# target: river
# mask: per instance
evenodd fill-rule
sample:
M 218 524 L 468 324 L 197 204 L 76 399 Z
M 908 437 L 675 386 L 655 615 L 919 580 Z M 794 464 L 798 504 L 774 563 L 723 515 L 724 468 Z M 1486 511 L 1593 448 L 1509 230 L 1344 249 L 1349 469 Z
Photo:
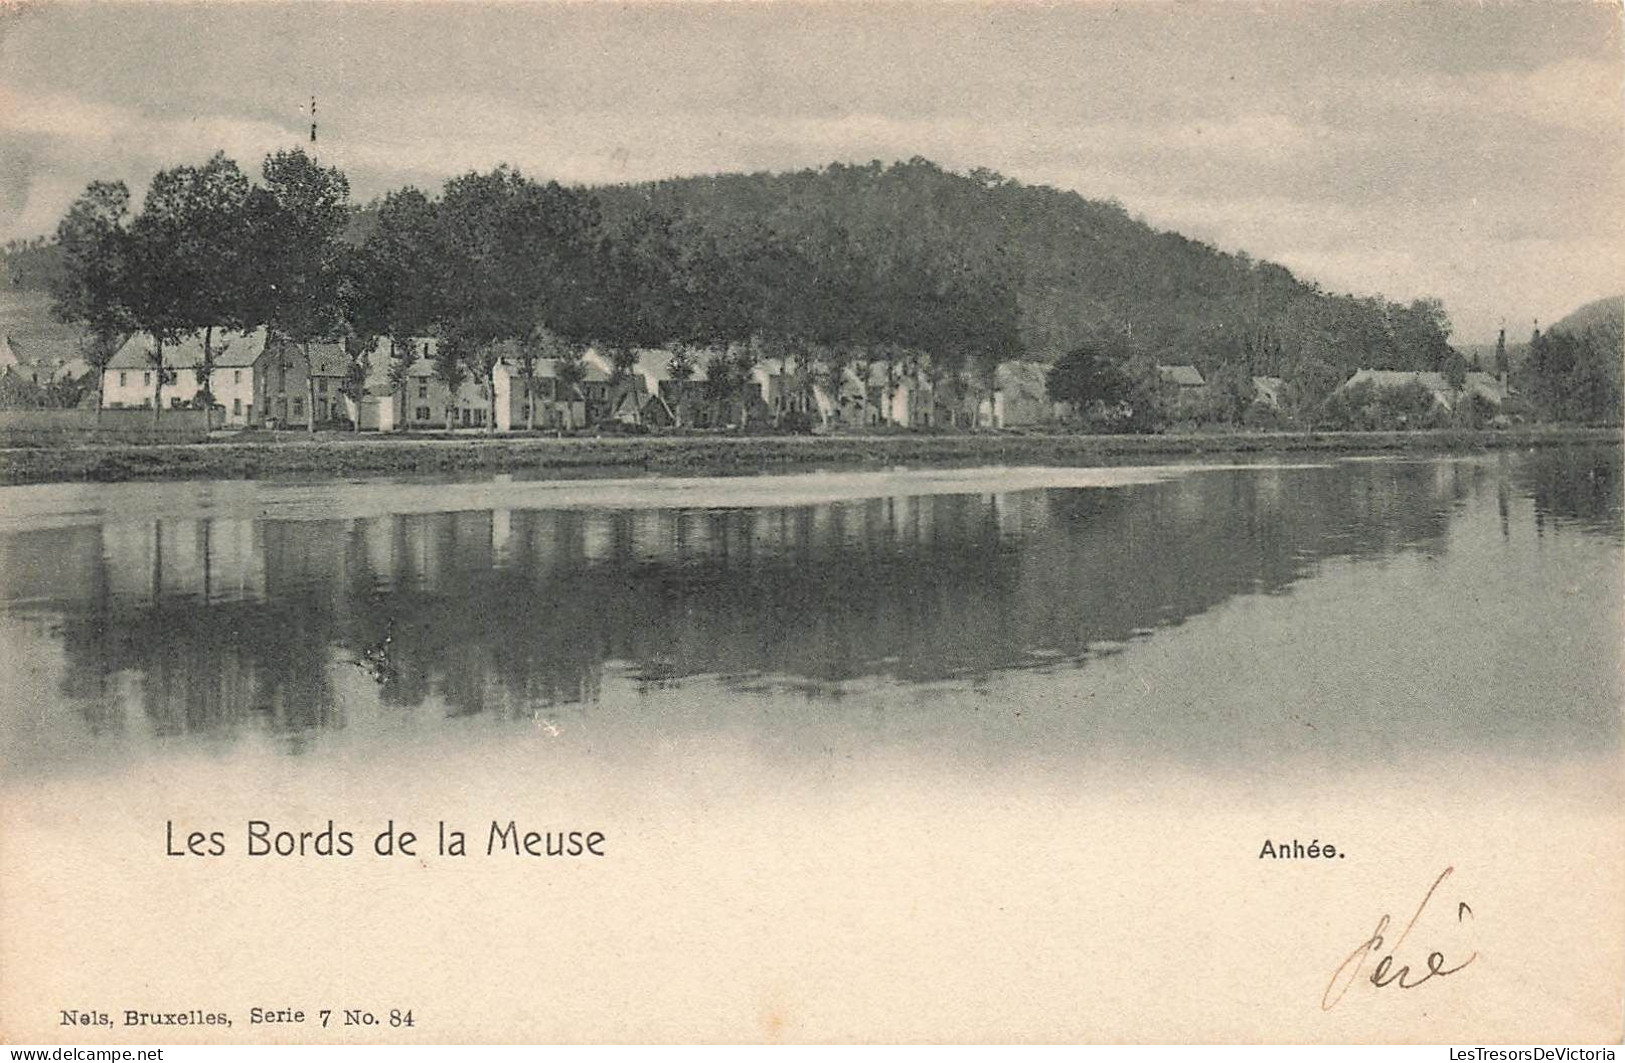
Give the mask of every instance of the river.
M 0 487 L 0 793 L 4 798 L 0 963 L 33 972 L 26 987 L 8 977 L 0 1011 L 50 1025 L 61 1007 L 218 1006 L 243 1040 L 367 1038 L 367 1032 L 245 1025 L 249 1005 L 414 1010 L 413 1039 L 1296 1038 L 1572 1041 L 1616 1028 L 1625 961 L 1625 821 L 1621 814 L 1622 523 L 1620 451 L 1579 447 L 1487 455 L 1120 467 L 851 471 L 714 478 L 245 481 Z M 1384 912 L 1407 917 L 1443 868 L 1476 920 L 1449 930 L 1476 966 L 1405 993 L 1361 984 L 1326 1011 L 1326 980 Z M 605 857 L 532 857 L 485 849 L 510 820 L 523 831 L 602 833 Z M 280 831 L 351 830 L 353 856 L 250 856 L 249 821 Z M 1261 860 L 1263 841 L 1333 842 L 1336 860 Z M 373 838 L 385 824 L 420 835 L 414 855 L 376 856 Z M 192 831 L 221 834 L 223 855 L 168 855 Z M 467 833 L 468 857 L 436 852 L 440 823 Z

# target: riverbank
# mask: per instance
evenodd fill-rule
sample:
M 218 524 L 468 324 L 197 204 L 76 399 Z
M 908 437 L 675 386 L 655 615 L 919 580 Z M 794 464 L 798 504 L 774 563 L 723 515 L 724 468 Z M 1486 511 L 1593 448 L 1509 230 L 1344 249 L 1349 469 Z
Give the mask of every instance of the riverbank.
M 648 469 L 660 471 L 723 472 L 838 465 L 847 466 L 967 462 L 1092 464 L 1139 456 L 1155 458 L 1308 452 L 1361 453 L 1415 452 L 1431 453 L 1621 442 L 1619 428 L 1540 428 L 1477 431 L 1205 433 L 1121 436 L 1011 433 L 794 436 L 657 436 L 611 437 L 473 436 L 383 437 L 339 434 L 260 436 L 250 441 L 225 439 L 193 444 L 99 445 L 0 448 L 0 484 L 177 479 L 238 479 L 296 475 L 326 477 L 425 473 Z

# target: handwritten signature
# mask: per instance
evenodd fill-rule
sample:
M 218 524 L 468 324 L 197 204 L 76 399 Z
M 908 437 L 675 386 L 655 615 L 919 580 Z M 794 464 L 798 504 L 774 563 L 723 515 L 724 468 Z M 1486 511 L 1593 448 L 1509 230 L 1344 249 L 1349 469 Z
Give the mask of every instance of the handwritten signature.
M 1391 917 L 1385 914 L 1379 919 L 1372 934 L 1345 959 L 1334 972 L 1321 1001 L 1322 1011 L 1329 1011 L 1334 1008 L 1363 973 L 1367 961 L 1375 954 L 1379 957 L 1367 980 L 1379 989 L 1394 985 L 1401 989 L 1414 989 L 1433 978 L 1452 975 L 1469 966 L 1479 955 L 1476 950 L 1462 962 L 1450 967 L 1441 951 L 1428 952 L 1425 961 L 1426 972 L 1414 977 L 1409 963 L 1396 966 L 1395 957 L 1439 888 L 1454 872 L 1454 867 L 1447 867 L 1435 880 L 1408 923 L 1390 948 L 1385 944 Z M 1464 902 L 1458 902 L 1456 911 L 1457 923 L 1472 919 L 1472 909 Z

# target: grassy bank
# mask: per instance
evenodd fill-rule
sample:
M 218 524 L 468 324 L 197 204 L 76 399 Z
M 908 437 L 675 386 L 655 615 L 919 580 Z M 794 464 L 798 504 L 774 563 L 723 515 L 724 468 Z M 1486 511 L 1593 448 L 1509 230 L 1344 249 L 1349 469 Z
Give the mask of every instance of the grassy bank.
M 893 464 L 1034 463 L 1090 464 L 1143 456 L 1149 459 L 1300 452 L 1380 453 L 1389 452 L 1456 452 L 1621 441 L 1620 430 L 1612 428 L 1526 428 L 1478 431 L 1242 433 L 1123 436 L 997 433 L 800 436 L 544 437 L 391 437 L 335 435 L 264 437 L 191 444 L 109 445 L 0 449 L 0 484 L 200 478 L 252 478 L 291 475 L 326 477 L 384 474 L 568 470 L 734 471 L 837 465 Z

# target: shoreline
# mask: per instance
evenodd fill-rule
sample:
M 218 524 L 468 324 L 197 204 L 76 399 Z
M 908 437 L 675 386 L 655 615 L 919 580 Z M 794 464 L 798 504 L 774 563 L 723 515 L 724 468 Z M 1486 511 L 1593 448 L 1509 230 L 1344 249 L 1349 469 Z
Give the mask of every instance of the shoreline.
M 855 467 L 899 463 L 1021 462 L 1083 464 L 1128 456 L 1179 457 L 1319 452 L 1355 454 L 1469 452 L 1623 442 L 1620 428 L 1545 427 L 1512 429 L 1355 432 L 1190 433 L 1162 435 L 1117 435 L 992 433 L 947 434 L 664 436 L 410 436 L 382 439 L 375 435 L 334 434 L 242 441 L 219 439 L 207 442 L 0 448 L 0 485 L 311 476 L 399 475 L 467 472 L 490 473 L 534 470 L 716 472 L 764 471 L 836 464 Z

